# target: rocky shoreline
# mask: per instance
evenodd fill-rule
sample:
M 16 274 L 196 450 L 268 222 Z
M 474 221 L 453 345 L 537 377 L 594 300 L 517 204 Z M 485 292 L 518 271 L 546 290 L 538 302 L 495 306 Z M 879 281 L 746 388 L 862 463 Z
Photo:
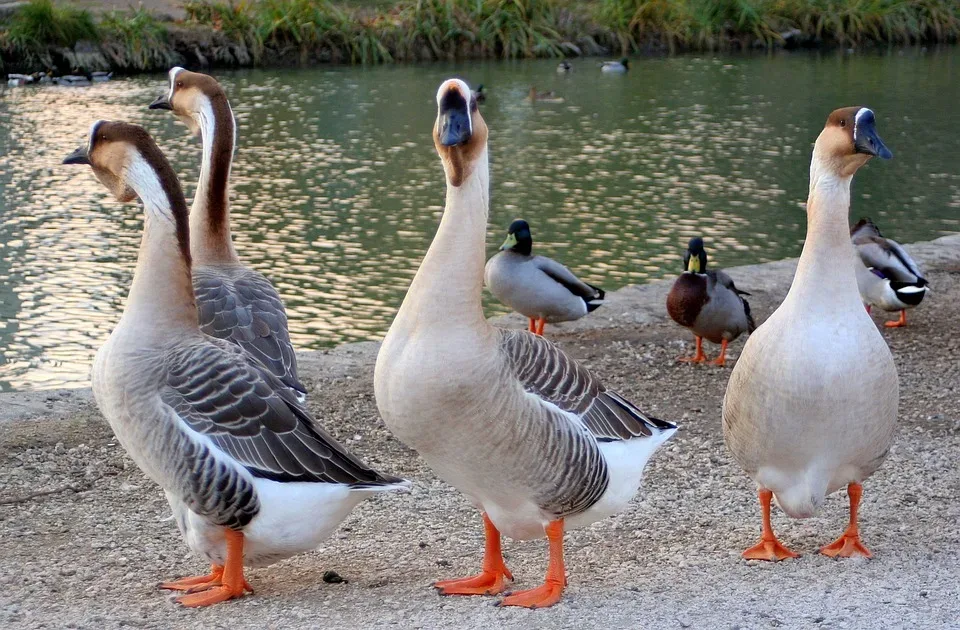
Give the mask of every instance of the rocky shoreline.
M 960 234 L 906 247 L 927 271 L 934 291 L 912 315 L 907 329 L 880 329 L 895 355 L 901 380 L 901 428 L 890 458 L 866 484 L 861 515 L 864 541 L 875 553 L 874 560 L 833 561 L 813 552 L 837 536 L 846 522 L 846 497 L 833 495 L 818 518 L 793 522 L 778 511 L 774 518 L 779 535 L 804 557 L 774 565 L 740 560 L 739 552 L 754 541 L 760 524 L 751 482 L 730 459 L 721 441 L 719 408 L 730 369 L 679 364 L 673 359 L 691 346 L 689 335 L 666 319 L 663 303 L 670 282 L 628 287 L 610 294 L 603 308 L 579 322 L 551 327 L 548 335 L 642 408 L 681 425 L 677 436 L 653 458 L 642 491 L 629 511 L 567 535 L 569 588 L 559 606 L 542 612 L 491 607 L 494 598 L 440 598 L 429 587 L 431 580 L 469 573 L 479 565 L 483 534 L 476 513 L 456 491 L 437 480 L 418 457 L 390 436 L 378 416 L 372 390 L 372 371 L 378 343 L 360 343 L 300 356 L 311 408 L 333 433 L 374 466 L 416 480 L 411 495 L 378 497 L 362 505 L 321 549 L 249 574 L 257 595 L 209 609 L 182 610 L 154 586 L 160 579 L 199 572 L 202 563 L 190 555 L 171 521 L 163 495 L 124 455 L 85 389 L 0 394 L 0 624 L 5 628 L 160 628 L 196 626 L 243 628 L 324 626 L 427 628 L 539 627 L 788 628 L 948 627 L 960 617 L 960 506 L 955 502 L 960 481 L 960 381 L 955 374 L 960 340 L 955 334 L 960 290 Z M 738 286 L 750 291 L 758 322 L 768 316 L 787 293 L 796 259 L 729 269 Z M 506 542 L 505 553 L 521 588 L 538 582 L 545 564 L 544 544 Z M 521 328 L 525 322 L 515 314 L 498 319 L 500 325 Z M 321 576 L 335 569 L 348 583 L 326 584 Z M 731 347 L 733 359 L 743 344 L 739 341 Z

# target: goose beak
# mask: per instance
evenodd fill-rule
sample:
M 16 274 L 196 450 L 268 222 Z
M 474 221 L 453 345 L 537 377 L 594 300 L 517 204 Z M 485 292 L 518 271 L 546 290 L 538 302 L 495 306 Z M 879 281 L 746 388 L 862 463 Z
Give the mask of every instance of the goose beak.
M 882 159 L 891 159 L 893 156 L 892 152 L 885 146 L 876 131 L 874 114 L 870 109 L 862 108 L 857 114 L 855 118 L 854 135 L 854 143 L 856 152 L 878 157 Z
M 88 153 L 88 150 L 86 146 L 80 146 L 63 160 L 62 164 L 71 165 L 69 164 L 89 165 L 91 164 Z
M 152 110 L 158 109 L 167 110 L 172 110 L 172 107 L 170 103 L 167 95 L 160 95 L 147 107 Z
M 513 249 L 512 248 L 517 245 L 517 240 L 515 234 L 508 234 L 505 240 L 499 249 L 502 251 Z
M 440 100 L 440 108 L 437 122 L 439 141 L 441 145 L 449 147 L 462 145 L 468 142 L 472 136 L 472 123 L 470 114 L 469 93 L 465 96 L 459 88 L 451 86 L 449 90 Z

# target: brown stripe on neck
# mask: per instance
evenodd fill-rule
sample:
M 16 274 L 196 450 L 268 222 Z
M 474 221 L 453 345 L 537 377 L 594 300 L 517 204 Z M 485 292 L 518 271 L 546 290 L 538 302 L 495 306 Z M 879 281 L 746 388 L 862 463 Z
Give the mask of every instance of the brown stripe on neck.
M 206 191 L 207 217 L 210 233 L 220 233 L 229 229 L 228 182 L 234 149 L 235 121 L 226 96 L 218 84 L 216 90 L 204 91 L 211 104 L 214 121 L 213 137 L 211 141 L 209 182 Z

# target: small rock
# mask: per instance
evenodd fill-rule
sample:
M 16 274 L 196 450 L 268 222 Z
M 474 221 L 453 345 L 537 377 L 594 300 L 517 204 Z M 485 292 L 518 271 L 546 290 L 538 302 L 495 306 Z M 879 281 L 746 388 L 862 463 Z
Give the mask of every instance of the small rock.
M 346 580 L 335 571 L 329 570 L 325 571 L 322 577 L 323 582 L 330 584 L 348 583 L 348 580 Z

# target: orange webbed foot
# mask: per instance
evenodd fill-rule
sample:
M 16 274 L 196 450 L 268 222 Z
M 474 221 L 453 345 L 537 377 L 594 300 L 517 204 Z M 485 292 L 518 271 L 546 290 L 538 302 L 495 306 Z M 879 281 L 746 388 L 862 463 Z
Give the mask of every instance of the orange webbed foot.
M 850 534 L 845 532 L 842 536 L 832 543 L 821 548 L 820 553 L 832 557 L 841 557 L 845 558 L 858 557 L 872 558 L 872 554 L 862 543 L 858 533 Z
M 221 584 L 224 567 L 216 565 L 212 565 L 210 575 L 201 576 L 187 577 L 172 581 L 162 582 L 157 587 L 161 589 L 192 592 L 197 592 Z
M 241 597 L 248 591 L 253 592 L 245 580 L 242 584 L 236 585 L 229 585 L 225 584 L 213 585 L 205 588 L 200 592 L 195 592 L 186 594 L 176 598 L 177 603 L 185 607 L 202 607 Z
M 678 362 L 691 363 L 703 363 L 707 361 L 707 357 L 702 354 L 691 357 L 678 357 L 677 360 Z
M 901 323 L 898 319 L 897 321 L 886 321 L 884 324 L 885 327 L 890 328 L 897 328 L 906 326 L 905 322 Z
M 551 606 L 559 602 L 562 596 L 563 588 L 563 583 L 558 583 L 548 582 L 536 588 L 517 592 L 510 594 L 497 604 L 500 606 L 514 606 L 530 608 L 542 608 Z
M 512 581 L 513 577 L 509 570 L 503 567 L 502 571 L 484 571 L 475 576 L 464 578 L 439 581 L 432 585 L 439 590 L 440 595 L 494 595 L 502 593 L 506 588 L 505 579 Z
M 726 360 L 724 356 L 721 356 L 716 359 L 710 362 L 713 365 L 720 367 L 725 367 L 726 363 Z
M 800 555 L 792 551 L 774 538 L 771 540 L 762 540 L 756 545 L 744 551 L 742 557 L 749 560 L 761 560 L 773 562 L 791 558 L 798 558 Z

